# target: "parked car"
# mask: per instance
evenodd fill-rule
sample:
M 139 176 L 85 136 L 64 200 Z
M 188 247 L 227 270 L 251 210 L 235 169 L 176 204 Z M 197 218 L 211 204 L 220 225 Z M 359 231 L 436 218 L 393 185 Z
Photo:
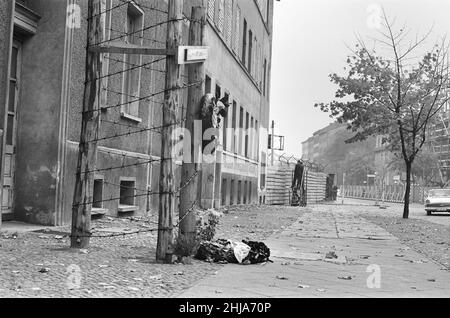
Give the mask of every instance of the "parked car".
M 425 204 L 425 210 L 427 211 L 427 215 L 431 216 L 433 212 L 450 212 L 450 189 L 434 189 L 429 191 L 428 196 L 426 199 Z

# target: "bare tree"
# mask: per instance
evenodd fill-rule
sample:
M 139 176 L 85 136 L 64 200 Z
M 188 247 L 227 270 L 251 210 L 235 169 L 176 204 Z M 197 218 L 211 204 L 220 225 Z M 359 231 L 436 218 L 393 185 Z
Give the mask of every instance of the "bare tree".
M 330 75 L 332 82 L 340 86 L 335 97 L 340 100 L 325 104 L 315 105 L 347 125 L 356 134 L 346 142 L 364 140 L 371 135 L 385 135 L 384 142 L 392 152 L 399 154 L 404 161 L 406 173 L 406 185 L 403 217 L 408 219 L 411 188 L 411 172 L 414 161 L 426 142 L 428 131 L 438 114 L 449 99 L 447 92 L 449 87 L 448 68 L 448 46 L 445 38 L 429 50 L 420 54 L 421 49 L 431 34 L 431 30 L 421 37 L 416 36 L 413 41 L 407 41 L 410 31 L 405 27 L 397 29 L 394 21 L 390 21 L 383 9 L 383 17 L 382 29 L 378 30 L 379 37 L 373 39 L 373 48 L 369 49 L 365 41 L 358 35 L 356 47 L 347 61 L 349 68 L 347 76 Z

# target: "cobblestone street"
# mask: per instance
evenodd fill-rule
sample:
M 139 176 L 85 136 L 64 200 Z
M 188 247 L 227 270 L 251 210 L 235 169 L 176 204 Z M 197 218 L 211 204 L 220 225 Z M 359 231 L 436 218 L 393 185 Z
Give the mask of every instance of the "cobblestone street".
M 215 274 L 223 266 L 193 260 L 193 265 L 161 265 L 154 262 L 156 239 L 156 233 L 150 233 L 102 239 L 95 238 L 91 239 L 91 248 L 87 251 L 74 251 L 67 248 L 70 244 L 67 234 L 69 229 L 65 228 L 52 228 L 50 232 L 16 234 L 12 232 L 3 232 L 0 241 L 0 297 L 168 297 L 181 292 L 190 287 L 200 279 L 206 276 Z M 216 237 L 240 240 L 248 238 L 261 240 L 284 228 L 301 216 L 301 210 L 290 208 L 256 207 L 230 208 L 220 221 Z M 124 219 L 120 220 L 107 218 L 92 223 L 96 231 L 127 230 L 141 229 L 143 224 L 137 220 Z M 70 288 L 75 278 L 71 265 L 76 265 L 80 269 L 81 279 L 80 288 Z

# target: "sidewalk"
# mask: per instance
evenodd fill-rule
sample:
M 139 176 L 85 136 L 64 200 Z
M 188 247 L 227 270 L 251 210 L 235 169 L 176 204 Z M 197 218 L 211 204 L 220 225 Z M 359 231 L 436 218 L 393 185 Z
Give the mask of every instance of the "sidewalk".
M 450 273 L 437 264 L 427 259 L 422 255 L 401 244 L 399 240 L 381 228 L 348 211 L 348 207 L 319 205 L 307 209 L 306 213 L 289 228 L 280 234 L 276 234 L 266 241 L 272 252 L 273 263 L 253 266 L 227 265 L 215 275 L 204 279 L 192 288 L 177 296 L 183 298 L 212 297 L 229 298 L 260 297 L 450 297 Z M 369 288 L 367 282 L 369 278 L 378 267 L 381 271 L 381 288 Z M 335 252 L 337 259 L 326 259 L 328 252 Z

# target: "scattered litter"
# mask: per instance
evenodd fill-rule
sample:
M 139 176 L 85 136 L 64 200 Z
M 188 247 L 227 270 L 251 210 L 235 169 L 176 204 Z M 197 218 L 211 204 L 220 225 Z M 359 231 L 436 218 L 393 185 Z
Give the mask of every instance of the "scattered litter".
M 133 291 L 140 291 L 140 289 L 135 287 L 127 287 L 128 290 Z
M 305 289 L 307 289 L 311 287 L 307 285 L 303 285 L 302 284 L 298 285 L 298 288 Z
M 222 294 L 224 292 L 220 291 L 217 291 L 216 289 L 215 293 L 218 294 Z
M 98 265 L 98 267 L 102 268 L 106 268 L 110 266 L 108 265 Z
M 57 235 L 53 237 L 56 238 L 54 239 L 60 240 L 64 239 L 64 236 L 58 235 Z
M 276 276 L 277 279 L 282 280 L 288 280 L 288 278 L 283 276 Z
M 316 291 L 324 293 L 322 292 L 326 292 L 326 290 L 324 289 L 316 289 Z
M 154 280 L 160 280 L 164 277 L 161 276 L 163 275 L 162 274 L 151 276 L 150 275 L 149 279 Z
M 354 278 L 350 276 L 344 276 L 342 277 L 338 277 L 338 279 L 345 280 L 351 280 Z
M 142 281 L 145 281 L 141 278 L 133 278 L 133 280 L 138 281 L 144 282 Z
M 325 258 L 328 259 L 336 259 L 338 258 L 337 254 L 333 251 L 327 253 Z
M 39 239 L 46 239 L 49 237 L 42 235 L 38 236 Z
M 30 289 L 33 291 L 41 291 L 41 288 L 37 287 L 34 287 Z
M 38 271 L 41 273 L 47 273 L 51 270 L 48 268 L 42 268 Z
M 436 279 L 428 279 L 428 282 L 436 282 Z
M 83 254 L 87 254 L 90 252 L 86 249 L 80 249 L 79 252 Z
M 13 274 L 19 274 L 21 272 L 19 271 L 12 271 Z
M 286 266 L 291 264 L 288 262 L 284 262 L 286 263 L 281 263 L 282 266 Z
M 395 257 L 402 258 L 404 257 L 404 255 L 398 254 L 396 255 L 395 256 Z
M 368 259 L 371 257 L 367 255 L 362 255 L 358 258 L 363 259 Z
M 173 275 L 182 276 L 184 275 L 184 272 L 178 272 Z
M 105 289 L 116 289 L 116 287 L 115 286 L 111 286 L 107 285 L 109 286 L 104 286 Z

